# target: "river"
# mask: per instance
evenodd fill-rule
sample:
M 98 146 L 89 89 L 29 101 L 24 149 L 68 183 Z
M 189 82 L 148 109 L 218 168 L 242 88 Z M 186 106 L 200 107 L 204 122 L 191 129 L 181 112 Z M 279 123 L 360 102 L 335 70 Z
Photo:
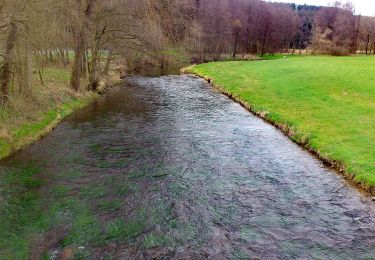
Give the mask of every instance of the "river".
M 375 259 L 375 204 L 367 196 L 348 184 L 339 174 L 323 165 L 320 161 L 291 141 L 272 126 L 252 115 L 238 104 L 214 90 L 202 80 L 191 75 L 154 77 L 131 77 L 122 85 L 114 88 L 95 102 L 65 120 L 50 134 L 23 151 L 2 162 L 0 167 L 6 181 L 2 182 L 1 221 L 8 238 L 0 242 L 4 255 L 20 255 L 22 250 L 33 258 L 44 256 L 53 259 L 67 259 L 73 256 L 91 259 L 250 259 Z M 26 182 L 17 179 L 20 173 L 26 176 Z

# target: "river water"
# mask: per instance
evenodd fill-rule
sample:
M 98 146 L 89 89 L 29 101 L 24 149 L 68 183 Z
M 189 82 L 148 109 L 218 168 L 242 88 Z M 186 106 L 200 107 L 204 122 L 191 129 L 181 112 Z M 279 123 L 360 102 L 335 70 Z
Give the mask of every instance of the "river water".
M 31 228 L 33 235 L 26 238 L 31 256 L 46 255 L 52 259 L 66 259 L 73 255 L 91 259 L 149 259 L 153 258 L 178 259 L 375 259 L 375 205 L 372 201 L 311 155 L 292 142 L 272 126 L 255 117 L 239 105 L 214 90 L 202 80 L 192 76 L 165 76 L 156 78 L 131 77 L 122 85 L 113 89 L 90 106 L 74 114 L 58 126 L 54 132 L 28 148 L 3 162 L 1 167 L 6 174 L 31 164 L 38 168 L 38 176 L 45 181 L 36 188 L 38 196 L 33 209 L 50 216 L 48 226 Z M 30 218 L 18 224 L 17 236 L 24 238 L 26 230 L 36 213 L 27 213 Z M 12 211 L 12 196 L 8 194 L 7 211 Z M 71 206 L 57 206 L 56 202 L 74 201 Z M 2 226 L 12 229 L 9 224 Z

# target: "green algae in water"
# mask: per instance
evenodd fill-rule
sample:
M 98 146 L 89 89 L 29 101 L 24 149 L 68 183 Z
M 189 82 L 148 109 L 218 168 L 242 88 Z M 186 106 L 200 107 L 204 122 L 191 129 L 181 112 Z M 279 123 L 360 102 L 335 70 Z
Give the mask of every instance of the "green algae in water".
M 100 241 L 101 230 L 100 225 L 96 218 L 89 212 L 84 212 L 77 215 L 74 220 L 73 224 L 68 236 L 64 239 L 63 244 L 65 245 L 69 245 L 73 244 L 81 246 L 86 246 L 90 244 L 97 244 L 102 241 Z
M 118 210 L 123 206 L 124 202 L 121 200 L 103 200 L 99 202 L 98 205 L 99 210 L 109 212 L 114 212 Z
M 138 171 L 131 171 L 133 172 L 126 173 L 126 176 L 128 180 L 133 180 L 133 181 L 137 180 L 141 180 L 147 178 L 147 176 L 146 171 L 136 172 Z
M 158 173 L 153 175 L 152 177 L 155 178 L 163 178 L 168 176 L 169 174 L 169 173 L 161 171 L 161 172 Z
M 256 241 L 259 240 L 263 239 L 263 235 L 259 233 L 257 229 L 254 227 L 250 226 L 246 226 L 246 227 L 241 228 L 240 234 L 240 238 L 245 241 L 248 242 Z
M 107 194 L 107 188 L 105 185 L 101 184 L 94 184 L 89 186 L 81 188 L 81 194 L 82 198 L 86 198 L 91 199 L 103 197 Z
M 123 146 L 113 146 L 115 147 L 111 147 L 107 150 L 108 152 L 116 154 L 117 153 L 122 153 L 127 150 L 127 148 Z
M 63 246 L 74 245 L 79 246 L 96 245 L 100 245 L 104 243 L 101 226 L 98 220 L 88 205 L 81 201 L 74 198 L 66 198 L 55 205 L 52 212 L 56 215 L 60 215 L 63 222 L 70 227 L 68 234 L 64 239 L 62 243 Z
M 86 172 L 76 169 L 69 169 L 71 170 L 66 170 L 62 171 L 59 173 L 57 175 L 58 178 L 62 178 L 66 180 L 75 180 L 80 179 L 86 176 Z
M 2 200 L 0 207 L 0 255 L 6 259 L 27 259 L 29 252 L 29 237 L 36 233 L 40 233 L 49 228 L 51 224 L 51 220 L 45 208 L 46 202 L 39 192 L 39 188 L 46 183 L 42 176 L 42 168 L 32 164 L 22 164 L 15 167 L 10 167 L 3 170 L 0 174 L 0 196 Z
M 100 161 L 97 163 L 97 167 L 101 169 L 108 169 L 113 167 L 113 163 L 112 162 L 104 161 Z
M 126 181 L 120 181 L 118 182 L 114 182 L 112 188 L 114 195 L 117 195 L 122 196 L 137 193 L 139 190 L 139 186 L 135 183 L 132 182 L 130 183 Z
M 235 260 L 241 260 L 250 259 L 249 255 L 246 253 L 242 251 L 238 250 L 234 250 L 232 253 L 232 257 L 231 255 L 230 259 Z
M 65 163 L 80 164 L 85 164 L 86 162 L 85 156 L 84 158 L 80 153 L 73 152 L 75 153 L 68 154 L 64 159 L 63 157 L 63 159 Z
M 66 186 L 67 185 L 59 184 L 61 185 L 57 185 L 53 187 L 52 192 L 53 196 L 59 198 L 66 197 L 71 190 L 72 189 Z
M 169 191 L 170 193 L 174 198 L 179 199 L 184 197 L 191 191 L 191 187 L 186 180 L 181 178 L 181 179 L 176 180 L 168 186 Z
M 144 237 L 144 240 L 142 244 L 145 249 L 148 249 L 157 247 L 166 246 L 169 242 L 168 238 L 166 236 L 154 233 L 150 233 Z
M 144 220 L 140 219 L 132 219 L 128 221 L 125 222 L 122 218 L 119 218 L 109 223 L 106 228 L 106 233 L 107 231 L 106 238 L 107 240 L 116 241 L 126 241 L 131 239 L 141 234 L 145 228 L 144 224 Z
M 212 210 L 212 217 L 214 221 L 218 223 L 222 223 L 225 225 L 230 225 L 235 222 L 235 220 L 237 216 L 236 214 L 238 211 L 237 207 L 234 205 L 221 205 L 217 206 L 214 206 Z

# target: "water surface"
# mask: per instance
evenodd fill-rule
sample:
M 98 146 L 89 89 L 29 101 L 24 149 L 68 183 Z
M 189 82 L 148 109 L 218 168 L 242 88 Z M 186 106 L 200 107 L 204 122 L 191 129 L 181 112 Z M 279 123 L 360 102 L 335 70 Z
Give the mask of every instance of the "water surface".
M 65 120 L 54 132 L 28 148 L 3 162 L 1 167 L 4 177 L 2 185 L 2 227 L 7 238 L 0 241 L 4 255 L 20 255 L 24 251 L 33 257 L 45 256 L 54 259 L 73 256 L 91 259 L 148 259 L 152 258 L 193 259 L 367 259 L 375 258 L 375 238 L 374 203 L 345 182 L 343 178 L 293 143 L 276 129 L 253 116 L 239 105 L 212 89 L 200 79 L 190 76 L 165 76 L 157 78 L 131 77 L 123 85 L 113 89 L 94 103 Z M 27 176 L 20 181 L 16 176 Z

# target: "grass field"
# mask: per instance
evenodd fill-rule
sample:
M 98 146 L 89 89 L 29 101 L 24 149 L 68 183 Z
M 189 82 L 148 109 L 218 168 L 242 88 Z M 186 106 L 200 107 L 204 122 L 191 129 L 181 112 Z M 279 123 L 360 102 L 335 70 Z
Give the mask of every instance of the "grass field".
M 297 57 L 293 56 L 274 60 L 246 62 L 227 62 L 209 63 L 196 66 L 191 69 L 193 73 L 212 79 L 215 85 L 248 104 L 254 112 L 262 114 L 268 120 L 280 126 L 284 125 L 289 127 L 288 131 L 295 141 L 304 144 L 319 154 L 321 158 L 341 163 L 346 173 L 353 177 L 356 181 L 373 190 L 375 185 L 375 57 Z
M 40 136 L 49 132 L 62 119 L 78 108 L 82 107 L 92 100 L 95 94 L 83 91 L 76 93 L 69 87 L 70 75 L 70 69 L 51 65 L 45 69 L 43 76 L 45 85 L 41 86 L 37 72 L 33 76 L 33 92 L 32 97 L 24 96 L 16 91 L 11 95 L 9 103 L 4 107 L 0 107 L 0 159 L 9 155 L 14 151 L 18 150 L 37 140 Z

